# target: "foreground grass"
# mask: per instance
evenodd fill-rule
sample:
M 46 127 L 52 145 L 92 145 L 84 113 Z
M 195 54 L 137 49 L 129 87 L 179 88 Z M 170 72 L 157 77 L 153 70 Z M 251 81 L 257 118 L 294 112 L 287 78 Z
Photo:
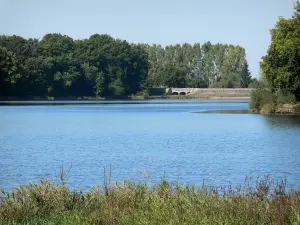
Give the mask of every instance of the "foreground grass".
M 13 225 L 20 224 L 70 224 L 145 224 L 300 224 L 300 193 L 296 191 L 286 192 L 284 182 L 276 183 L 267 178 L 257 182 L 254 186 L 248 185 L 234 189 L 230 186 L 221 189 L 204 186 L 200 188 L 189 186 L 173 185 L 164 180 L 154 186 L 150 187 L 143 183 L 137 184 L 125 182 L 121 185 L 109 185 L 105 184 L 103 188 L 95 187 L 86 193 L 78 192 L 72 192 L 64 183 L 58 185 L 46 180 L 36 184 L 23 185 L 9 193 L 3 191 L 1 196 L 0 211 L 0 224 L 9 224 Z

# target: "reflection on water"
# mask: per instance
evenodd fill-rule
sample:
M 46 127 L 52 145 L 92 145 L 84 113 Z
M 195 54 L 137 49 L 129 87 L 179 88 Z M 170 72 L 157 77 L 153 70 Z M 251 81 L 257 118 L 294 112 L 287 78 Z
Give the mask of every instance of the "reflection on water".
M 300 116 L 298 115 L 263 115 L 262 117 L 264 122 L 271 128 L 275 128 L 290 129 L 299 129 L 300 127 Z
M 248 114 L 249 112 L 249 110 L 204 110 L 206 111 L 193 112 L 196 113 L 209 113 L 224 114 Z

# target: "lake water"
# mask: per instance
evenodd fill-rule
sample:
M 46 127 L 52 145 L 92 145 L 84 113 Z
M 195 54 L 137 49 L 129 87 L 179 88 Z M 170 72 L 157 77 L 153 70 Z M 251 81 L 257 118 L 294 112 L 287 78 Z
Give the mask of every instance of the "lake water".
M 248 109 L 248 101 L 202 100 L 154 100 L 150 101 L 106 101 L 101 104 L 45 105 L 26 105 L 20 106 L 10 105 L 0 106 L 0 187 L 8 190 L 30 181 L 38 181 L 42 176 L 57 181 L 60 167 L 63 165 L 66 169 L 72 164 L 68 179 L 69 185 L 73 188 L 83 190 L 103 182 L 103 167 L 112 166 L 112 181 L 121 181 L 127 179 L 138 181 L 149 179 L 151 183 L 158 182 L 163 175 L 170 181 L 177 181 L 183 184 L 192 184 L 201 185 L 203 180 L 210 185 L 226 185 L 230 182 L 235 185 L 244 183 L 245 176 L 258 176 L 271 175 L 274 179 L 286 177 L 289 185 L 295 188 L 300 186 L 300 118 L 289 116 L 268 116 L 248 114 L 199 114 L 191 112 L 206 110 L 213 110 Z

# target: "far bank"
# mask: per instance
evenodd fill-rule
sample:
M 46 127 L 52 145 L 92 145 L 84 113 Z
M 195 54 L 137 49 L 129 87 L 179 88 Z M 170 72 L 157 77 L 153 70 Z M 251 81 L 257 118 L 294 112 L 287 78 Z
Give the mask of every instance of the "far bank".
M 157 88 L 148 88 L 146 91 L 135 94 L 137 95 L 121 96 L 67 96 L 63 97 L 49 96 L 0 96 L 0 101 L 13 101 L 42 100 L 58 100 L 62 101 L 66 100 L 130 100 L 165 99 L 213 99 L 220 100 L 218 99 L 231 100 L 249 100 L 253 89 L 249 88 L 166 88 L 161 87 Z

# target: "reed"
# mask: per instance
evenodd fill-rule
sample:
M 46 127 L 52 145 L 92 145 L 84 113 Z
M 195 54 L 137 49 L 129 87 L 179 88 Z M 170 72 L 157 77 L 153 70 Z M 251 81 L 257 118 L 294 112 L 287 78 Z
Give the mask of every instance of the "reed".
M 246 178 L 244 184 L 237 187 L 228 186 L 224 187 L 213 187 L 203 184 L 199 187 L 174 184 L 162 178 L 161 182 L 150 187 L 147 182 L 137 183 L 125 181 L 121 184 L 111 184 L 111 167 L 108 171 L 104 168 L 104 182 L 102 187 L 97 186 L 86 192 L 71 191 L 66 184 L 65 170 L 61 170 L 62 183 L 56 184 L 48 180 L 42 179 L 39 183 L 23 185 L 10 192 L 1 191 L 0 216 L 0 224 L 9 224 L 13 225 L 20 224 L 73 224 L 106 224 L 110 225 L 115 224 L 300 224 L 300 192 L 296 190 L 287 190 L 286 180 L 275 181 L 268 176 L 254 180 Z

